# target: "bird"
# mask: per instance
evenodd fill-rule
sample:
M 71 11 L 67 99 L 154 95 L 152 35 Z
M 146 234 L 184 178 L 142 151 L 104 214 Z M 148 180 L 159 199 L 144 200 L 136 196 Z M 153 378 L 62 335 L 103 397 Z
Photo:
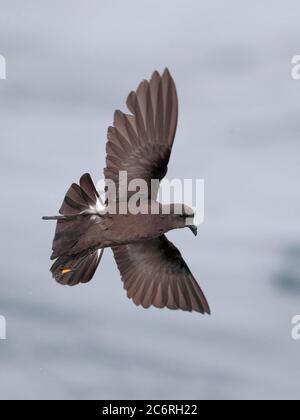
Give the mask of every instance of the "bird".
M 177 247 L 165 236 L 170 230 L 188 227 L 196 235 L 198 230 L 193 221 L 195 214 L 193 209 L 183 204 L 162 204 L 157 201 L 159 183 L 166 175 L 177 128 L 178 114 L 178 99 L 175 83 L 168 69 L 161 74 L 156 70 L 149 80 L 143 80 L 135 91 L 130 92 L 126 102 L 129 112 L 115 111 L 113 125 L 108 128 L 106 148 L 106 165 L 104 172 L 106 199 L 103 203 L 90 175 L 86 173 L 80 179 L 79 184 L 73 183 L 67 192 L 59 212 L 59 216 L 44 216 L 43 220 L 53 220 L 57 222 L 53 243 L 51 260 L 55 260 L 50 270 L 54 278 L 59 284 L 73 286 L 82 283 L 88 283 L 94 276 L 106 248 L 111 248 L 128 297 L 138 306 L 145 308 L 153 307 L 187 311 L 210 315 L 211 311 L 205 296 Z M 136 179 L 144 181 L 145 188 L 139 189 L 139 211 L 132 214 L 128 211 L 129 203 L 136 192 L 126 189 L 120 179 L 120 174 L 125 174 L 127 185 Z

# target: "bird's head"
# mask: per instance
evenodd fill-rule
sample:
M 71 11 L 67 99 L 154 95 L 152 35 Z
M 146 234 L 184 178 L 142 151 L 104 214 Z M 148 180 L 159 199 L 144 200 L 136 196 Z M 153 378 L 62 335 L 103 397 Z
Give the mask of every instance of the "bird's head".
M 195 213 L 193 209 L 186 205 L 182 204 L 171 204 L 170 207 L 170 214 L 172 226 L 173 229 L 182 228 L 188 227 L 193 233 L 196 236 L 198 232 L 197 227 L 194 222 Z

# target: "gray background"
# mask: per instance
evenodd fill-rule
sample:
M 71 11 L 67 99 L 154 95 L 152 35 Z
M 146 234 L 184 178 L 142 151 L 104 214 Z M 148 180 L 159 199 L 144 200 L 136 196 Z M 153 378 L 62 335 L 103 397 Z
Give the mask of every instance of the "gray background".
M 0 0 L 0 53 L 7 58 L 7 81 L 0 81 L 1 177 L 1 205 L 0 314 L 6 315 L 8 340 L 0 342 L 0 398 L 164 399 L 169 398 L 299 398 L 300 343 L 291 340 L 291 317 L 300 312 L 300 224 L 299 177 L 300 173 L 299 118 L 300 83 L 291 79 L 291 57 L 300 52 L 299 1 L 184 0 L 42 1 Z M 54 225 L 40 221 L 43 214 L 56 213 L 68 186 L 88 170 L 96 181 L 101 177 L 105 154 L 106 128 L 111 124 L 114 108 L 124 109 L 126 94 L 156 69 L 169 67 L 177 84 L 180 101 L 180 121 L 168 177 L 206 178 L 206 219 L 196 240 L 188 230 L 168 235 L 178 245 L 207 295 L 213 311 L 212 317 L 151 309 L 146 311 L 135 307 L 126 297 L 110 250 L 106 251 L 96 276 L 89 285 L 65 289 L 52 280 L 49 271 L 49 257 Z

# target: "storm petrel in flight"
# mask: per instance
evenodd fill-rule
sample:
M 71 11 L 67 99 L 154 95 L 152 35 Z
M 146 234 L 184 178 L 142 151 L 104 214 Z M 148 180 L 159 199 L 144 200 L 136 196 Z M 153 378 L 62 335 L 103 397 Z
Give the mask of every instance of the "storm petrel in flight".
M 57 220 L 57 225 L 53 245 L 53 253 L 51 259 L 55 261 L 51 269 L 54 278 L 61 284 L 71 286 L 91 281 L 99 264 L 105 248 L 111 247 L 122 278 L 127 295 L 137 305 L 147 308 L 151 306 L 161 308 L 178 309 L 210 314 L 209 304 L 178 249 L 168 240 L 165 234 L 170 230 L 189 227 L 196 236 L 197 229 L 193 222 L 194 212 L 189 206 L 172 204 L 168 206 L 169 211 L 164 211 L 166 206 L 157 201 L 159 182 L 165 177 L 177 126 L 178 110 L 178 102 L 175 84 L 167 68 L 162 75 L 155 71 L 149 81 L 144 80 L 135 91 L 130 93 L 127 100 L 127 106 L 131 114 L 125 114 L 119 110 L 115 112 L 113 126 L 108 128 L 106 151 L 106 166 L 104 173 L 106 188 L 106 201 L 102 205 L 100 197 L 89 174 L 82 175 L 79 185 L 73 183 L 66 195 L 60 210 L 60 216 L 44 217 L 45 220 Z M 124 189 L 120 179 L 120 173 L 125 174 L 127 185 L 134 180 L 143 180 L 147 188 L 139 190 L 139 212 L 125 211 L 135 191 Z M 115 188 L 109 188 L 113 184 Z

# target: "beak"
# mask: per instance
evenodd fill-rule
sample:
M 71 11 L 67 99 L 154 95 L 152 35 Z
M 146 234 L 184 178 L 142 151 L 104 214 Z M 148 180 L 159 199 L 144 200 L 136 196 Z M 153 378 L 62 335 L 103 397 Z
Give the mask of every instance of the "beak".
M 193 236 L 197 236 L 198 230 L 196 226 L 195 225 L 191 225 L 187 227 L 192 231 L 192 233 L 195 235 Z

